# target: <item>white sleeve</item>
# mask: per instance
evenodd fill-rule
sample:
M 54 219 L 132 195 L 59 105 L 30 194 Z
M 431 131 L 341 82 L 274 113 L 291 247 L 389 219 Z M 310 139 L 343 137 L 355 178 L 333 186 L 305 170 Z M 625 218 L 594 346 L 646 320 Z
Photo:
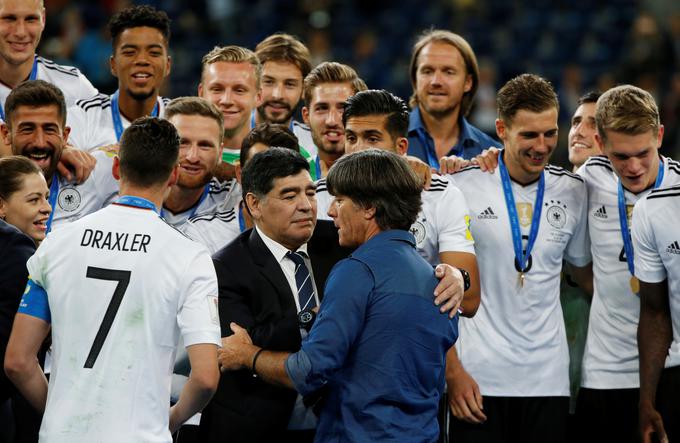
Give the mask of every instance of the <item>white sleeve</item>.
M 209 343 L 221 346 L 221 334 L 218 310 L 218 290 L 216 274 L 212 260 L 207 251 L 202 248 L 189 265 L 182 280 L 185 284 L 182 289 L 183 291 L 178 308 L 177 321 L 185 346 L 190 346 L 194 344 Z
M 192 221 L 187 221 L 181 228 L 185 235 L 187 235 L 191 239 L 205 246 L 208 250 L 210 254 L 214 254 L 216 252 L 215 245 L 204 233 L 204 229 L 200 228 L 196 222 Z M 210 221 L 205 221 L 201 224 L 206 224 L 208 229 L 210 225 Z
M 438 249 L 440 253 L 445 252 L 463 252 L 475 254 L 473 237 L 469 228 L 470 222 L 469 210 L 464 196 L 461 190 L 449 182 L 439 205 L 435 208 L 437 215 Z
M 78 71 L 79 89 L 77 95 L 77 99 L 87 99 L 98 94 L 99 92 L 92 84 L 82 72 Z
M 647 211 L 648 211 L 647 199 L 643 198 L 638 201 L 635 206 L 633 212 L 631 233 L 634 252 L 634 261 L 635 275 L 639 280 L 650 283 L 657 283 L 662 281 L 667 278 L 667 274 L 657 248 L 654 233 L 649 222 Z
M 102 200 L 101 208 L 107 206 L 115 200 L 119 193 L 119 183 L 114 177 L 112 173 L 113 158 L 115 154 L 99 150 L 91 152 L 97 161 L 95 168 L 92 175 L 95 182 L 96 191 Z
M 585 183 L 579 182 L 579 186 L 574 191 L 578 197 L 573 201 L 581 203 L 574 215 L 578 218 L 574 229 L 574 233 L 570 239 L 566 249 L 564 257 L 566 261 L 577 267 L 583 267 L 592 261 L 590 240 L 588 232 L 588 201 L 587 188 Z
M 66 125 L 71 129 L 68 137 L 68 143 L 74 147 L 81 150 L 89 151 L 90 142 L 88 139 L 88 125 L 86 112 L 78 106 L 75 105 L 68 108 L 67 113 L 67 121 Z

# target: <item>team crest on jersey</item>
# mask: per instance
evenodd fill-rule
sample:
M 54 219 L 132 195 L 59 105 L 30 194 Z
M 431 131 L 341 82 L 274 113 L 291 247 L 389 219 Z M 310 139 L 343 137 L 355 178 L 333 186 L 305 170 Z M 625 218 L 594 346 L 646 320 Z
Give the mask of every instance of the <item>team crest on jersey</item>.
M 424 240 L 426 236 L 426 229 L 424 224 L 425 218 L 422 221 L 418 220 L 411 226 L 410 230 L 411 234 L 415 237 L 416 243 L 417 245 L 421 245 Z
M 516 206 L 518 216 L 520 225 L 524 227 L 527 227 L 531 225 L 533 216 L 533 207 L 531 203 L 517 203 Z
M 64 188 L 59 192 L 58 197 L 58 203 L 61 209 L 67 212 L 72 212 L 76 210 L 80 206 L 81 200 L 81 196 L 79 192 L 74 188 Z
M 555 228 L 560 229 L 564 227 L 567 221 L 566 205 L 560 201 L 550 200 L 550 202 L 543 203 L 546 208 L 547 206 L 546 216 L 548 223 Z

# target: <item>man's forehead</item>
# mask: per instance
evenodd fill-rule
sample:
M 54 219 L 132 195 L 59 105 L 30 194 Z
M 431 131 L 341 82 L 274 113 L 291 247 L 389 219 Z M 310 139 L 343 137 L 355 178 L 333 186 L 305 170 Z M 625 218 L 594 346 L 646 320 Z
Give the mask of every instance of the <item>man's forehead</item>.
M 210 82 L 231 79 L 229 80 L 236 79 L 247 82 L 252 81 L 253 85 L 256 83 L 256 76 L 255 67 L 251 64 L 247 62 L 238 62 L 218 61 L 208 65 L 204 71 L 203 77 L 205 82 Z
M 42 0 L 0 0 L 0 14 L 35 14 L 42 14 L 44 7 Z
M 286 188 L 298 188 L 305 189 L 314 187 L 314 183 L 311 178 L 310 172 L 304 169 L 295 174 L 283 177 L 278 177 L 274 178 L 272 191 L 269 193 L 276 193 Z
M 270 76 L 293 76 L 297 78 L 302 78 L 302 71 L 299 66 L 295 63 L 291 61 L 283 59 L 278 59 L 276 60 L 269 60 L 263 63 L 263 75 Z
M 34 122 L 46 123 L 53 122 L 57 124 L 61 124 L 62 119 L 60 115 L 60 110 L 58 106 L 54 104 L 50 105 L 33 106 L 25 105 L 21 105 L 16 108 L 13 113 L 13 120 L 15 124 L 21 123 Z
M 373 115 L 359 116 L 354 116 L 347 119 L 346 125 L 346 129 L 355 132 L 365 132 L 367 131 L 386 132 L 386 126 L 387 114 L 371 114 Z
M 345 101 L 354 94 L 353 86 L 348 82 L 325 82 L 317 85 L 312 89 L 311 102 L 313 104 L 320 101 Z
M 596 107 L 596 103 L 584 103 L 579 105 L 574 114 L 574 116 L 578 116 L 586 118 L 595 118 Z

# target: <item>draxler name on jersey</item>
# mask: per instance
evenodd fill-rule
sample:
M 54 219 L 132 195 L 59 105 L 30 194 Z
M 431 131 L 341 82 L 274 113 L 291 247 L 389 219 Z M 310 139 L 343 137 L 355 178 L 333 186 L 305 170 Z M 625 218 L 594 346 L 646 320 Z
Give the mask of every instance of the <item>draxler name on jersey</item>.
M 85 229 L 82 237 L 80 246 L 101 249 L 122 251 L 123 252 L 142 252 L 147 253 L 146 247 L 150 244 L 151 240 L 150 236 L 146 234 L 136 234 L 112 232 L 104 232 L 99 230 Z

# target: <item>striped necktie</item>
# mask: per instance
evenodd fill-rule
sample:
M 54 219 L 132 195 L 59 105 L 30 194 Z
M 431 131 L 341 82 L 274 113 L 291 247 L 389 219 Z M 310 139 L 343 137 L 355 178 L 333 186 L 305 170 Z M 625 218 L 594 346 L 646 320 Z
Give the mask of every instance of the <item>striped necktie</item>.
M 314 290 L 309 271 L 304 261 L 303 255 L 301 253 L 289 251 L 286 256 L 295 263 L 295 279 L 300 310 L 309 309 L 313 308 L 317 306 L 314 294 Z

